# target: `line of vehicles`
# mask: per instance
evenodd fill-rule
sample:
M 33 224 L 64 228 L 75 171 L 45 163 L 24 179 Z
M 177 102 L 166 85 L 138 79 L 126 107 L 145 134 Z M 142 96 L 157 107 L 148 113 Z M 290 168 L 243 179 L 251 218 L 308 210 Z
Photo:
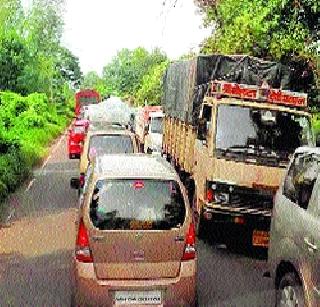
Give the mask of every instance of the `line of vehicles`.
M 320 244 L 318 215 L 319 195 L 319 153 L 310 123 L 311 117 L 307 107 L 307 94 L 296 91 L 291 80 L 299 77 L 291 70 L 280 64 L 246 56 L 230 56 L 212 55 L 171 63 L 164 76 L 162 107 L 148 106 L 138 109 L 130 108 L 125 104 L 112 98 L 81 107 L 69 137 L 69 157 L 80 158 L 79 177 L 71 179 L 71 186 L 79 191 L 79 217 L 77 221 L 77 240 L 73 268 L 75 305 L 126 305 L 197 306 L 196 276 L 197 268 L 196 237 L 224 244 L 230 249 L 269 252 L 270 271 L 265 274 L 274 277 L 277 306 L 317 306 L 320 302 L 320 275 L 317 268 L 320 258 L 317 254 Z M 77 154 L 72 151 L 71 142 L 78 121 L 83 127 Z

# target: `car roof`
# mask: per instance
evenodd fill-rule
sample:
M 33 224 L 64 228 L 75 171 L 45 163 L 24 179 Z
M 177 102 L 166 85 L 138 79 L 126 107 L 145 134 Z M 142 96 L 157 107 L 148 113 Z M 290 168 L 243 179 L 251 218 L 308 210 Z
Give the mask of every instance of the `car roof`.
M 157 112 L 152 112 L 148 115 L 151 117 L 164 117 L 164 113 L 161 111 L 155 111 Z
M 106 129 L 100 130 L 90 130 L 88 133 L 88 135 L 89 137 L 95 135 L 127 135 L 131 136 L 133 135 L 132 132 L 128 131 L 129 130 L 125 130 L 113 129 L 111 126 L 108 130 L 108 127 L 104 128 Z
M 306 147 L 300 147 L 295 150 L 295 153 L 311 153 L 320 154 L 320 148 L 318 147 L 310 147 L 304 146 Z
M 174 179 L 177 180 L 178 176 L 176 172 L 172 166 L 163 158 L 150 155 L 146 154 L 118 154 L 116 155 L 102 155 L 97 157 L 95 163 L 95 172 L 98 177 L 125 178 L 158 178 L 170 180 Z

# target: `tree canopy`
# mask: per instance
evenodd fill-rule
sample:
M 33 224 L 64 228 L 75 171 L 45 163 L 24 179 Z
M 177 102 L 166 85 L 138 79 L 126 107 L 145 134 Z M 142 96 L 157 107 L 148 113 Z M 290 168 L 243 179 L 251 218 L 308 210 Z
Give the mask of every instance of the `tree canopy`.
M 158 85 L 162 76 L 160 76 L 159 72 L 162 68 L 164 64 L 168 59 L 166 55 L 161 50 L 157 48 L 150 52 L 149 52 L 144 48 L 140 47 L 133 50 L 125 49 L 120 50 L 114 58 L 103 69 L 103 81 L 105 86 L 109 88 L 109 93 L 129 97 L 134 97 L 137 102 L 142 102 L 146 99 L 151 100 L 156 103 L 160 103 L 160 89 Z M 151 90 L 150 82 L 156 87 Z M 153 71 L 156 76 L 151 76 Z
M 1 71 L 0 82 L 0 90 L 8 90 L 25 95 L 35 92 L 45 93 L 52 102 L 55 98 L 60 99 L 64 92 L 65 84 L 68 84 L 72 88 L 78 87 L 81 79 L 81 72 L 79 64 L 79 59 L 69 50 L 61 46 L 61 39 L 63 28 L 63 17 L 62 13 L 64 4 L 63 0 L 34 0 L 29 10 L 25 11 L 22 6 L 20 0 L 0 0 L 0 67 Z

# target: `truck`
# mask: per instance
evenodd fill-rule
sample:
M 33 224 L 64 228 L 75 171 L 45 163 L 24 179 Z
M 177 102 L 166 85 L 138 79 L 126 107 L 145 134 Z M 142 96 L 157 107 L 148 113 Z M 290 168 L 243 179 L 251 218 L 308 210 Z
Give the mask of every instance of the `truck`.
M 314 146 L 314 138 L 311 128 L 311 117 L 307 107 L 307 94 L 293 91 L 299 77 L 294 71 L 285 65 L 248 56 L 235 56 L 213 55 L 211 56 L 199 56 L 192 60 L 175 62 L 169 65 L 163 79 L 163 90 L 162 105 L 165 112 L 162 155 L 176 168 L 187 188 L 194 215 L 194 220 L 199 238 L 213 242 L 225 244 L 228 248 L 243 251 L 249 250 L 267 252 L 274 195 L 281 181 L 292 154 L 298 146 Z
M 79 117 L 83 108 L 83 107 L 87 106 L 91 104 L 95 104 L 100 102 L 101 100 L 100 94 L 95 90 L 93 89 L 83 89 L 81 90 L 75 94 L 75 117 Z
M 161 152 L 162 128 L 162 121 L 163 115 L 161 106 L 146 106 L 139 109 L 136 114 L 135 119 L 135 126 L 134 131 L 136 135 L 137 141 L 139 145 L 140 151 L 145 153 L 153 151 L 157 151 Z
M 157 112 L 152 112 L 149 114 L 150 122 L 149 120 L 149 125 L 147 127 L 147 132 L 145 136 L 144 148 L 144 152 L 146 153 L 161 154 L 162 146 L 162 140 L 163 134 L 162 136 L 163 129 L 162 125 L 164 116 L 164 114 L 161 110 Z

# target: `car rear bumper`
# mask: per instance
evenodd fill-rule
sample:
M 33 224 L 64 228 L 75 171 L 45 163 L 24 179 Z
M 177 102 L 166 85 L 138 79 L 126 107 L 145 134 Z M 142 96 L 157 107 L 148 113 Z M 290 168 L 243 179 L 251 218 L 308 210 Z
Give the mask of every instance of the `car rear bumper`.
M 80 263 L 74 259 L 73 272 L 73 290 L 76 306 L 113 306 L 113 299 L 114 291 L 144 291 L 159 290 L 162 292 L 163 302 L 162 306 L 195 306 L 196 290 L 196 260 L 188 261 L 182 263 L 179 276 L 175 278 L 166 278 L 155 280 L 96 280 L 93 264 Z
M 81 154 L 81 148 L 80 144 L 78 145 L 69 145 L 68 152 L 69 150 L 69 154 Z

